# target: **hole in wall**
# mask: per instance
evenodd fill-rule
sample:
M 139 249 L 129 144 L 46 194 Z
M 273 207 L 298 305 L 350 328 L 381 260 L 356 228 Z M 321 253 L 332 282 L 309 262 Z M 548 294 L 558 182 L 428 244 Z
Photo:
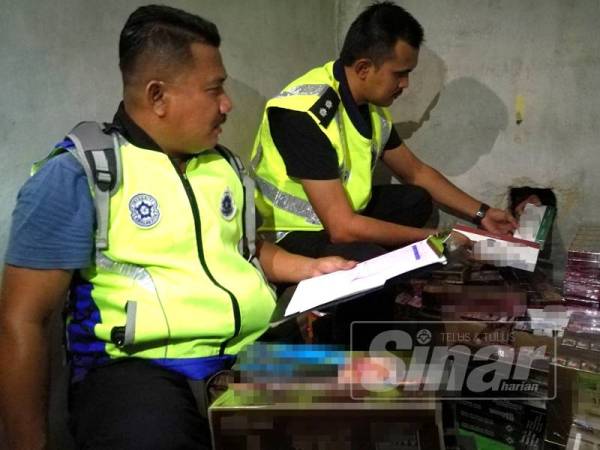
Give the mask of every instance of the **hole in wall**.
M 557 215 L 558 213 L 556 196 L 551 188 L 544 188 L 525 186 L 519 187 L 511 187 L 509 190 L 509 203 L 510 211 L 515 215 L 515 208 L 524 200 L 533 195 L 537 196 L 540 200 L 542 205 L 553 206 L 556 210 Z M 542 259 L 549 260 L 551 255 L 552 242 L 553 226 L 550 230 L 543 249 L 540 253 L 540 258 Z

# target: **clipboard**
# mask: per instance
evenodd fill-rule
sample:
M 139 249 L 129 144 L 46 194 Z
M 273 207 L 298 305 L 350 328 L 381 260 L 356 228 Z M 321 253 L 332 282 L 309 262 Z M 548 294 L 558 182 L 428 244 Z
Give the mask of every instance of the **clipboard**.
M 288 290 L 278 301 L 271 318 L 271 327 L 276 326 L 305 312 L 317 310 L 321 311 L 326 310 L 340 303 L 345 302 L 372 292 L 382 289 L 388 281 L 397 281 L 403 276 L 414 275 L 415 271 L 426 268 L 434 269 L 433 265 L 446 264 L 447 260 L 444 254 L 444 244 L 447 234 L 428 236 L 427 239 L 413 243 L 401 248 L 360 263 L 353 269 L 326 274 L 301 281 L 294 290 Z

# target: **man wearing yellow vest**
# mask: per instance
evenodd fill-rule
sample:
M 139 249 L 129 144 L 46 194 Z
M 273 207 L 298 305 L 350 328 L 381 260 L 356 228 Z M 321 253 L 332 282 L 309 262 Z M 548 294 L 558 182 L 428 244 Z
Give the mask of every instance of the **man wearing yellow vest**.
M 246 247 L 244 186 L 225 150 L 214 147 L 232 104 L 224 89 L 226 74 L 219 51 L 220 37 L 214 24 L 184 11 L 162 6 L 139 7 L 129 18 L 120 35 L 119 54 L 125 94 L 113 121 L 100 132 L 94 162 L 85 165 L 79 150 L 84 147 L 80 126 L 76 127 L 21 189 L 13 217 L 0 302 L 0 416 L 11 449 L 43 449 L 47 443 L 46 404 L 48 395 L 47 326 L 51 312 L 60 309 L 69 290 L 66 329 L 71 368 L 70 407 L 73 435 L 79 449 L 210 449 L 209 427 L 196 406 L 194 383 L 230 366 L 237 353 L 260 336 L 268 326 L 275 299 L 259 268 L 250 262 L 257 257 L 269 281 L 294 282 L 323 273 L 352 267 L 353 263 L 337 257 L 314 259 L 289 253 L 270 243 L 256 243 L 256 255 L 241 253 L 239 243 Z M 123 167 L 114 186 L 111 171 L 101 169 L 112 162 Z M 98 215 L 105 192 L 111 188 L 106 218 Z
M 392 119 L 387 109 L 408 85 L 410 74 L 417 64 L 423 33 L 421 25 L 404 9 L 390 2 L 383 2 L 367 7 L 350 26 L 339 59 L 312 70 L 292 82 L 267 103 L 251 158 L 257 186 L 257 205 L 264 220 L 260 232 L 290 251 L 312 256 L 341 255 L 361 261 L 391 248 L 422 239 L 435 231 L 424 227 L 431 212 L 432 201 L 449 208 L 492 232 L 510 233 L 518 224 L 508 211 L 490 207 L 459 189 L 436 170 L 419 160 L 399 137 L 392 125 Z M 404 185 L 372 186 L 372 171 L 380 158 L 403 181 Z

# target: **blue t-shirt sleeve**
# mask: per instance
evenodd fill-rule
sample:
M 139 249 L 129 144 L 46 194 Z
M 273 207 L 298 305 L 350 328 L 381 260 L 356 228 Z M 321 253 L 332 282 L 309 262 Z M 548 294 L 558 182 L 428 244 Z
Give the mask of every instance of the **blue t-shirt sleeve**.
M 13 212 L 11 228 L 5 262 L 11 265 L 35 269 L 78 269 L 87 267 L 91 264 L 94 249 L 95 209 L 85 173 L 78 161 L 68 152 L 52 158 L 32 177 L 25 183 L 18 194 L 16 207 Z

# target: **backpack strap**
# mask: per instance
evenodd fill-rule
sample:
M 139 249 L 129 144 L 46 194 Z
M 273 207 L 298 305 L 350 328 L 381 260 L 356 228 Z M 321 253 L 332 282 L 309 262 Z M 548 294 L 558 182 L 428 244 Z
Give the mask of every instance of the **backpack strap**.
M 106 250 L 108 246 L 108 229 L 110 209 L 110 196 L 115 193 L 122 181 L 122 172 L 119 148 L 118 136 L 116 132 L 106 132 L 104 126 L 97 122 L 88 121 L 77 124 L 66 136 L 74 143 L 76 151 L 75 155 L 84 169 L 92 192 L 95 206 L 97 226 L 95 240 L 97 250 Z
M 249 175 L 239 157 L 224 146 L 218 145 L 214 147 L 221 155 L 232 167 L 236 172 L 243 186 L 244 196 L 244 203 L 242 221 L 243 219 L 243 234 L 240 251 L 247 260 L 252 262 L 255 257 L 256 251 L 256 228 L 255 205 L 254 198 L 255 184 L 253 179 Z

